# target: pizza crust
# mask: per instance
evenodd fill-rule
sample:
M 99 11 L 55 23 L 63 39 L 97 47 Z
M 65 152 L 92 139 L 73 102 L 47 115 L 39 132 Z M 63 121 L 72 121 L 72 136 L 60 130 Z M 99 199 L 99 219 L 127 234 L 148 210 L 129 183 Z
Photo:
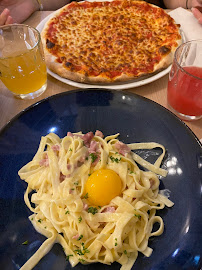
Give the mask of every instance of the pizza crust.
M 49 69 L 56 74 L 62 77 L 63 78 L 71 80 L 77 82 L 81 83 L 104 84 L 110 83 L 109 79 L 99 75 L 95 77 L 85 76 L 84 74 L 72 72 L 66 69 L 64 66 L 57 62 L 55 57 L 48 52 L 46 50 L 45 56 L 46 62 Z M 141 76 L 136 77 L 127 75 L 126 74 L 122 74 L 115 79 L 117 80 L 113 80 L 113 84 L 115 82 L 128 82 L 138 78 L 144 77 L 146 75 L 150 75 L 156 72 L 165 68 L 167 68 L 167 63 L 171 63 L 172 61 L 172 57 L 170 54 L 164 58 L 164 61 L 162 61 L 156 66 L 154 71 L 150 74 L 146 73 L 142 73 Z
M 172 64 L 174 56 L 175 51 L 180 44 L 182 44 L 182 39 L 176 41 L 178 45 L 174 48 L 172 48 L 171 52 L 162 58 L 162 59 L 156 66 L 155 64 L 154 71 L 155 72 L 159 70 L 167 68 L 168 66 Z
M 66 69 L 64 66 L 57 62 L 55 57 L 48 52 L 46 50 L 45 55 L 45 57 L 48 68 L 53 72 L 58 75 L 64 78 L 74 81 L 82 83 L 90 83 L 94 84 L 99 83 L 104 84 L 109 83 L 109 79 L 99 75 L 95 77 L 85 76 L 84 74 L 72 72 Z M 120 76 L 115 79 L 117 80 L 112 82 L 124 82 L 132 80 L 134 80 L 134 76 L 129 76 L 125 74 L 121 74 Z M 139 78 L 149 74 L 147 73 L 146 75 L 145 73 L 140 76 L 136 78 Z M 161 69 L 161 66 L 160 68 L 157 69 Z

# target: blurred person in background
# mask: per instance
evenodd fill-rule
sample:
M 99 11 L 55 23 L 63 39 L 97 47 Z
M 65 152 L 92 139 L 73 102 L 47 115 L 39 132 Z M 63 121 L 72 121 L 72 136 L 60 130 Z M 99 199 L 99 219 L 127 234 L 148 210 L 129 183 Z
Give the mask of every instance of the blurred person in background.
M 25 21 L 29 16 L 36 11 L 41 10 L 56 10 L 72 1 L 70 0 L 0 0 L 0 25 L 15 23 L 21 23 Z M 149 0 L 145 2 L 148 2 L 157 5 L 163 8 L 174 9 L 178 7 L 182 7 L 184 8 L 191 9 L 193 14 L 197 19 L 200 24 L 202 24 L 202 12 L 199 10 L 202 9 L 202 0 Z
M 56 10 L 72 1 L 70 0 L 0 0 L 0 14 L 1 12 L 0 18 L 0 22 L 2 26 L 2 24 L 15 23 L 22 23 L 36 11 L 43 10 Z
M 178 7 L 182 7 L 186 9 L 191 9 L 191 10 L 193 14 L 201 25 L 202 23 L 202 0 L 153 0 L 149 0 L 145 2 L 148 2 L 157 5 L 163 8 L 174 9 Z

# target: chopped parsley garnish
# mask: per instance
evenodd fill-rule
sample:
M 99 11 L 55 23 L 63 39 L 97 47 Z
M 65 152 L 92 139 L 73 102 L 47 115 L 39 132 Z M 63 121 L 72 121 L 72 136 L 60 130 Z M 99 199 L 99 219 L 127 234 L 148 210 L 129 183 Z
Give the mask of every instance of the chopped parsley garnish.
M 119 159 L 112 156 L 110 156 L 111 161 L 114 162 L 119 163 L 121 159 L 120 157 Z
M 43 221 L 40 219 L 37 221 L 40 223 Z
M 141 215 L 137 214 L 134 214 L 134 216 L 138 218 L 140 220 L 141 219 Z
M 128 251 L 124 250 L 124 254 L 127 254 L 127 252 Z
M 70 259 L 68 258 L 74 255 L 70 254 L 66 256 L 66 261 L 68 261 Z
M 85 260 L 80 258 L 79 261 L 83 263 L 85 262 Z
M 136 172 L 135 172 L 130 168 L 128 168 L 129 173 L 132 174 L 136 174 Z
M 77 249 L 73 251 L 75 252 L 79 255 L 84 255 L 84 254 L 81 249 Z
M 70 214 L 69 210 L 66 210 L 65 214 Z
M 90 155 L 92 163 L 97 159 L 97 155 L 93 154 L 95 153 L 90 153 Z
M 78 239 L 78 241 L 82 239 L 83 237 L 83 235 L 80 235 Z
M 82 243 L 82 251 L 81 249 L 73 250 L 79 255 L 83 255 L 90 252 L 84 245 L 84 243 Z
M 92 213 L 94 216 L 98 211 L 96 207 L 89 207 L 88 209 L 88 213 Z
M 72 148 L 70 148 L 69 151 L 72 151 Z
M 88 198 L 88 194 L 87 192 L 84 196 L 85 200 L 86 199 Z
M 75 184 L 73 185 L 78 185 L 79 184 L 78 181 L 73 183 Z
M 81 223 L 82 219 L 81 215 L 78 219 L 78 222 Z
M 90 253 L 90 252 L 84 245 L 84 243 L 82 243 L 83 251 L 86 253 Z
M 23 245 L 27 245 L 28 244 L 28 240 L 26 240 L 26 241 L 21 244 Z
M 117 243 L 117 238 L 115 238 L 115 246 L 119 245 Z

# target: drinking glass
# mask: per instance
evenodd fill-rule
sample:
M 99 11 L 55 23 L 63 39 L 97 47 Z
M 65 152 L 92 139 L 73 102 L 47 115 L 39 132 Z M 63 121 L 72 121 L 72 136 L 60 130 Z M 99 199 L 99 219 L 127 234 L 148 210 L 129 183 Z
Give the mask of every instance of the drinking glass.
M 202 40 L 192 40 L 187 42 L 180 45 L 175 52 L 174 58 L 171 70 L 169 74 L 169 79 L 168 84 L 167 95 L 168 105 L 173 112 L 182 119 L 190 121 L 192 120 L 196 120 L 202 117 Z
M 0 78 L 7 88 L 17 97 L 23 99 L 32 99 L 37 97 L 45 91 L 47 87 L 47 73 L 43 50 L 41 40 L 40 33 L 34 28 L 26 25 L 20 24 L 12 24 L 14 25 L 0 26 Z

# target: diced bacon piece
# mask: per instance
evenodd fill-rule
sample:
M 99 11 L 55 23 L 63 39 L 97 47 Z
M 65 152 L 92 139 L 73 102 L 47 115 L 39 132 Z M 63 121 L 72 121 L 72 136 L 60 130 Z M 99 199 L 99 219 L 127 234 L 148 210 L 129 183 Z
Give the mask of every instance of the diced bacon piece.
M 72 166 L 71 164 L 67 164 L 67 169 L 70 170 Z
M 93 132 L 89 132 L 83 135 L 81 134 L 75 134 L 75 135 L 70 132 L 69 133 L 68 131 L 67 136 L 74 137 L 72 136 L 76 136 L 80 138 L 84 141 L 85 146 L 89 147 L 90 143 L 90 142 L 93 138 L 94 136 Z
M 152 188 L 155 183 L 155 181 L 153 179 L 149 179 L 150 183 L 150 188 Z
M 69 194 L 73 194 L 74 189 L 69 189 Z
M 82 156 L 81 156 L 77 162 L 76 166 L 74 167 L 77 168 L 79 167 L 82 166 L 86 159 L 86 156 L 84 155 Z
M 48 167 L 49 165 L 49 160 L 47 159 L 42 159 L 42 161 L 41 159 L 39 163 L 41 167 L 42 166 Z
M 51 147 L 53 151 L 57 153 L 60 149 L 60 145 L 54 145 Z
M 91 141 L 90 144 L 88 151 L 90 153 L 96 153 L 98 150 L 99 149 L 98 144 L 96 141 Z
M 88 209 L 88 204 L 84 203 L 83 204 L 83 209 L 86 210 Z
M 119 154 L 124 155 L 124 156 L 132 150 L 127 146 L 127 145 L 122 142 L 116 142 L 114 145 L 117 150 L 118 150 Z
M 93 132 L 90 132 L 86 133 L 86 134 L 82 136 L 82 138 L 84 141 L 85 146 L 89 147 L 90 145 L 90 143 L 94 136 Z
M 69 133 L 68 131 L 67 136 L 73 137 L 73 135 L 70 131 Z
M 42 166 L 48 167 L 49 166 L 49 162 L 47 153 L 46 152 L 43 159 L 39 161 L 39 165 Z
M 115 207 L 111 206 L 107 207 L 101 212 L 104 213 L 114 213 L 116 211 Z
M 86 156 L 84 155 L 79 158 L 79 162 L 84 163 L 86 159 Z
M 60 179 L 59 177 L 60 182 L 63 182 L 65 179 L 67 177 L 60 172 Z
M 97 158 L 92 164 L 92 166 L 96 166 L 99 160 L 99 158 Z
M 92 166 L 96 166 L 100 159 L 100 155 L 98 155 L 96 154 L 97 157 L 96 158 L 92 164 Z
M 78 240 L 79 236 L 79 234 L 75 235 L 71 238 L 74 239 Z
M 102 132 L 98 130 L 96 130 L 95 135 L 96 136 L 100 136 L 98 137 L 104 138 L 104 136 Z

